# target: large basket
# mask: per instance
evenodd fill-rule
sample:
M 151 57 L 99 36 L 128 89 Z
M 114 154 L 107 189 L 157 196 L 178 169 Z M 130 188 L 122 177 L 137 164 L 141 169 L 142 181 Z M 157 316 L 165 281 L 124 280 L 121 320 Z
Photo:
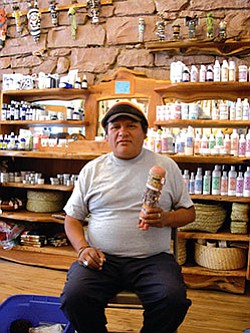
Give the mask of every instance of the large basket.
M 181 265 L 185 264 L 187 257 L 187 253 L 186 246 L 187 240 L 185 239 L 178 239 L 177 242 L 178 242 L 178 246 L 177 261 L 179 265 Z M 174 252 L 173 248 L 174 246 L 174 242 L 172 239 L 171 242 L 170 248 L 171 252 Z
M 195 260 L 198 265 L 211 269 L 220 270 L 233 270 L 243 268 L 246 264 L 246 253 L 245 249 L 239 248 L 221 248 L 205 246 L 197 243 L 195 243 Z
M 62 210 L 64 203 L 64 196 L 62 192 L 58 191 L 53 191 L 33 190 L 29 190 L 27 191 L 27 195 L 28 201 L 27 199 L 26 209 L 29 211 L 41 213 L 45 213 L 56 212 Z
M 180 231 L 202 231 L 206 232 L 215 233 L 218 231 L 225 221 L 227 213 L 226 209 L 220 204 L 205 204 L 195 203 L 196 217 L 195 221 L 191 223 L 179 228 Z

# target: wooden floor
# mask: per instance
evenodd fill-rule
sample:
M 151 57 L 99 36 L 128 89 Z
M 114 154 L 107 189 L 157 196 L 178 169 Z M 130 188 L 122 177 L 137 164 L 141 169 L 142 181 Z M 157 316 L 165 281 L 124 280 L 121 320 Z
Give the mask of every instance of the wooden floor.
M 238 333 L 250 327 L 250 288 L 248 287 L 245 295 L 239 295 L 216 291 L 198 290 L 188 290 L 188 295 L 193 303 L 184 322 L 177 333 L 194 333 L 198 332 L 207 333 Z M 9 262 L 4 260 L 0 260 L 0 303 L 9 296 L 16 294 L 34 294 L 54 296 L 58 296 L 63 288 L 66 272 L 17 264 Z M 106 310 L 108 321 L 108 328 L 110 332 L 139 332 L 142 322 L 142 314 L 141 310 L 109 309 Z

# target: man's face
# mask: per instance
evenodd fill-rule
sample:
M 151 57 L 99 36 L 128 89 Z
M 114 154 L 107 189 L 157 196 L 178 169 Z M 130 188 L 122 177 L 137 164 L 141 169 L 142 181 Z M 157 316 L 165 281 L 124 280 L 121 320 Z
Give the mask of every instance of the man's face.
M 146 134 L 144 133 L 140 122 L 138 122 L 128 117 L 119 117 L 108 124 L 108 128 L 107 139 L 115 156 L 122 159 L 131 159 L 135 157 L 140 154 Z

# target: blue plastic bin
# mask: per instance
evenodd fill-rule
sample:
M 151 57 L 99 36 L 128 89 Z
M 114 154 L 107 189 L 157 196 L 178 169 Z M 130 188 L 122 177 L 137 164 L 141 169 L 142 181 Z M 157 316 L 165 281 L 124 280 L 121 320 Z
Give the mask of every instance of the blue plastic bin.
M 0 306 L 0 333 L 10 333 L 10 326 L 13 321 L 22 319 L 30 321 L 34 327 L 39 326 L 40 323 L 59 324 L 65 324 L 66 326 L 63 333 L 74 333 L 74 330 L 60 309 L 60 302 L 58 297 L 37 295 L 14 295 L 7 298 Z

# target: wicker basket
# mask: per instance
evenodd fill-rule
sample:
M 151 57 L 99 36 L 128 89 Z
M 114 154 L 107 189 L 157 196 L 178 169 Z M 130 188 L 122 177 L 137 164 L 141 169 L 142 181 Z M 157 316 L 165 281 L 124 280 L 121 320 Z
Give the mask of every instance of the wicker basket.
M 222 205 L 218 204 L 205 204 L 195 203 L 196 217 L 195 221 L 191 223 L 179 228 L 179 230 L 184 231 L 201 231 L 213 233 L 216 233 L 223 224 L 225 221 L 227 212 L 226 210 Z
M 211 269 L 218 270 L 232 270 L 239 269 L 245 266 L 246 262 L 246 253 L 245 249 L 239 248 L 226 248 L 210 247 L 195 243 L 195 260 L 198 265 Z
M 27 190 L 27 195 L 28 201 L 27 199 L 26 209 L 29 211 L 41 213 L 49 213 L 56 212 L 62 210 L 64 203 L 64 197 L 62 192 L 56 191 L 45 191 L 33 190 L 29 190 L 28 192 Z
M 187 258 L 186 243 L 187 243 L 186 239 L 178 239 L 178 254 L 177 261 L 179 265 L 181 265 L 185 264 Z M 172 239 L 171 242 L 170 248 L 171 252 L 174 252 L 173 247 L 174 247 L 174 243 Z

